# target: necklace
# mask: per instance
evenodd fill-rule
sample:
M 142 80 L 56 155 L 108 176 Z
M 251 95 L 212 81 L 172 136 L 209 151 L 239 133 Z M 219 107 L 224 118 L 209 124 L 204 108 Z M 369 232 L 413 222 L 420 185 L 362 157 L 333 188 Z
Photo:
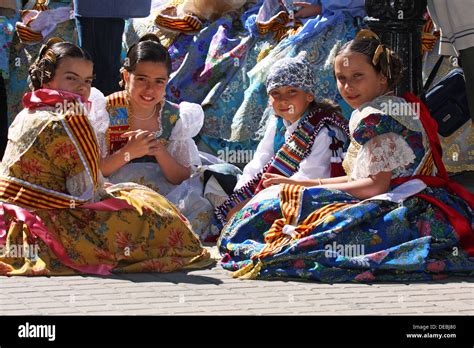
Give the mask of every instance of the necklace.
M 151 113 L 147 116 L 143 118 L 138 117 L 132 113 L 130 116 L 137 119 L 142 121 L 150 119 L 156 112 L 157 107 L 156 103 Z

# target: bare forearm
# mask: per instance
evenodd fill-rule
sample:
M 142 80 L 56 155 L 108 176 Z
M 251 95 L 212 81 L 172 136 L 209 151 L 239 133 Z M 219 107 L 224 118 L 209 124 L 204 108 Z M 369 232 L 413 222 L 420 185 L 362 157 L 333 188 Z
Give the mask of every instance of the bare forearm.
M 130 154 L 121 149 L 116 152 L 112 154 L 101 160 L 100 165 L 103 176 L 107 177 L 112 174 L 123 166 L 130 161 Z
M 331 184 L 345 183 L 349 180 L 347 176 L 342 176 L 340 177 L 318 179 L 298 180 L 297 181 L 296 179 L 294 183 L 298 185 L 310 187 L 312 186 L 316 186 L 322 184 L 322 185 Z
M 191 168 L 183 166 L 176 161 L 169 153 L 169 152 L 165 149 L 154 155 L 164 175 L 169 182 L 175 185 L 179 184 L 190 177 L 191 173 Z
M 365 199 L 370 198 L 377 195 L 382 194 L 387 192 L 389 188 L 390 180 L 386 180 L 386 178 L 380 178 L 371 177 L 348 182 L 335 183 L 331 184 L 323 184 L 321 187 L 328 189 L 334 189 L 346 192 L 359 199 Z

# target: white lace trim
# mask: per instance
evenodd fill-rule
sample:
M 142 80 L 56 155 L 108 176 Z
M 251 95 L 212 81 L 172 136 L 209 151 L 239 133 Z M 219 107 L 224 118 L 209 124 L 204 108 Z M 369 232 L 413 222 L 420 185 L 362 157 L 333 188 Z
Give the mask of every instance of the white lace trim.
M 93 87 L 91 90 L 91 94 L 89 100 L 91 103 L 91 109 L 89 115 L 89 119 L 92 126 L 95 132 L 99 147 L 100 156 L 104 159 L 107 155 L 106 133 L 110 123 L 109 115 L 106 109 L 106 99 L 104 95 L 97 89 Z
M 368 177 L 384 171 L 393 171 L 397 169 L 403 169 L 408 165 L 414 162 L 416 157 L 413 151 L 401 135 L 393 133 L 385 133 L 377 136 L 366 142 L 357 155 L 354 167 L 351 174 L 351 179 L 359 179 Z
M 194 103 L 182 102 L 180 105 L 180 117 L 172 131 L 167 148 L 168 152 L 182 165 L 186 167 L 201 165 L 201 161 L 199 156 L 199 152 L 195 143 L 192 138 L 198 134 L 203 126 L 204 118 L 204 113 L 201 106 Z
M 90 177 L 85 170 L 74 176 L 66 179 L 66 188 L 70 195 L 78 197 L 82 200 L 96 202 L 107 196 L 107 194 L 104 188 L 104 179 L 101 172 L 99 174 L 98 187 L 95 191 L 91 184 Z

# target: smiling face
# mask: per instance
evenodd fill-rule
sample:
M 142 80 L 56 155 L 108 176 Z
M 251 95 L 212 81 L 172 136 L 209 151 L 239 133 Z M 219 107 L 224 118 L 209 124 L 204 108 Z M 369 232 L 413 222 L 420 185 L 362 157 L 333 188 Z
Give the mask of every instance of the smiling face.
M 275 114 L 292 123 L 300 119 L 310 104 L 314 100 L 314 96 L 298 88 L 287 86 L 276 88 L 269 92 L 269 100 L 274 110 Z
M 363 104 L 371 101 L 377 97 L 385 94 L 388 90 L 388 84 L 387 77 L 381 73 L 376 71 L 364 54 L 356 52 L 348 52 L 350 53 L 338 55 L 335 60 L 334 67 L 338 90 L 343 98 L 352 108 L 357 109 Z
M 93 77 L 93 65 L 91 61 L 81 58 L 64 57 L 60 60 L 58 65 L 55 70 L 53 79 L 42 86 L 46 88 L 65 91 L 80 95 L 84 101 L 88 100 L 90 94 Z
M 125 82 L 127 83 L 132 105 L 135 110 L 149 110 L 164 99 L 166 91 L 166 87 L 168 80 L 168 71 L 164 63 L 152 62 L 145 61 L 137 63 L 133 72 L 124 71 L 123 74 Z

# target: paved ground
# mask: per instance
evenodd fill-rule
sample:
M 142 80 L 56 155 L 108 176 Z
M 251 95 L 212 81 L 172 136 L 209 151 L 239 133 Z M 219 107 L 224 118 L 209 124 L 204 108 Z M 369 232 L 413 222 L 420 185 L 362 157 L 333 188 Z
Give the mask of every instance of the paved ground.
M 61 277 L 22 277 L 0 278 L 0 315 L 42 315 L 46 314 L 61 315 L 92 314 L 115 315 L 193 314 L 206 315 L 280 314 L 371 315 L 387 314 L 428 315 L 474 315 L 474 279 L 461 278 L 426 283 L 396 284 L 325 284 L 290 281 L 249 281 L 234 279 L 217 265 L 209 269 L 168 274 L 131 274 L 104 278 L 87 276 Z M 472 172 L 455 178 L 474 191 L 474 176 Z

